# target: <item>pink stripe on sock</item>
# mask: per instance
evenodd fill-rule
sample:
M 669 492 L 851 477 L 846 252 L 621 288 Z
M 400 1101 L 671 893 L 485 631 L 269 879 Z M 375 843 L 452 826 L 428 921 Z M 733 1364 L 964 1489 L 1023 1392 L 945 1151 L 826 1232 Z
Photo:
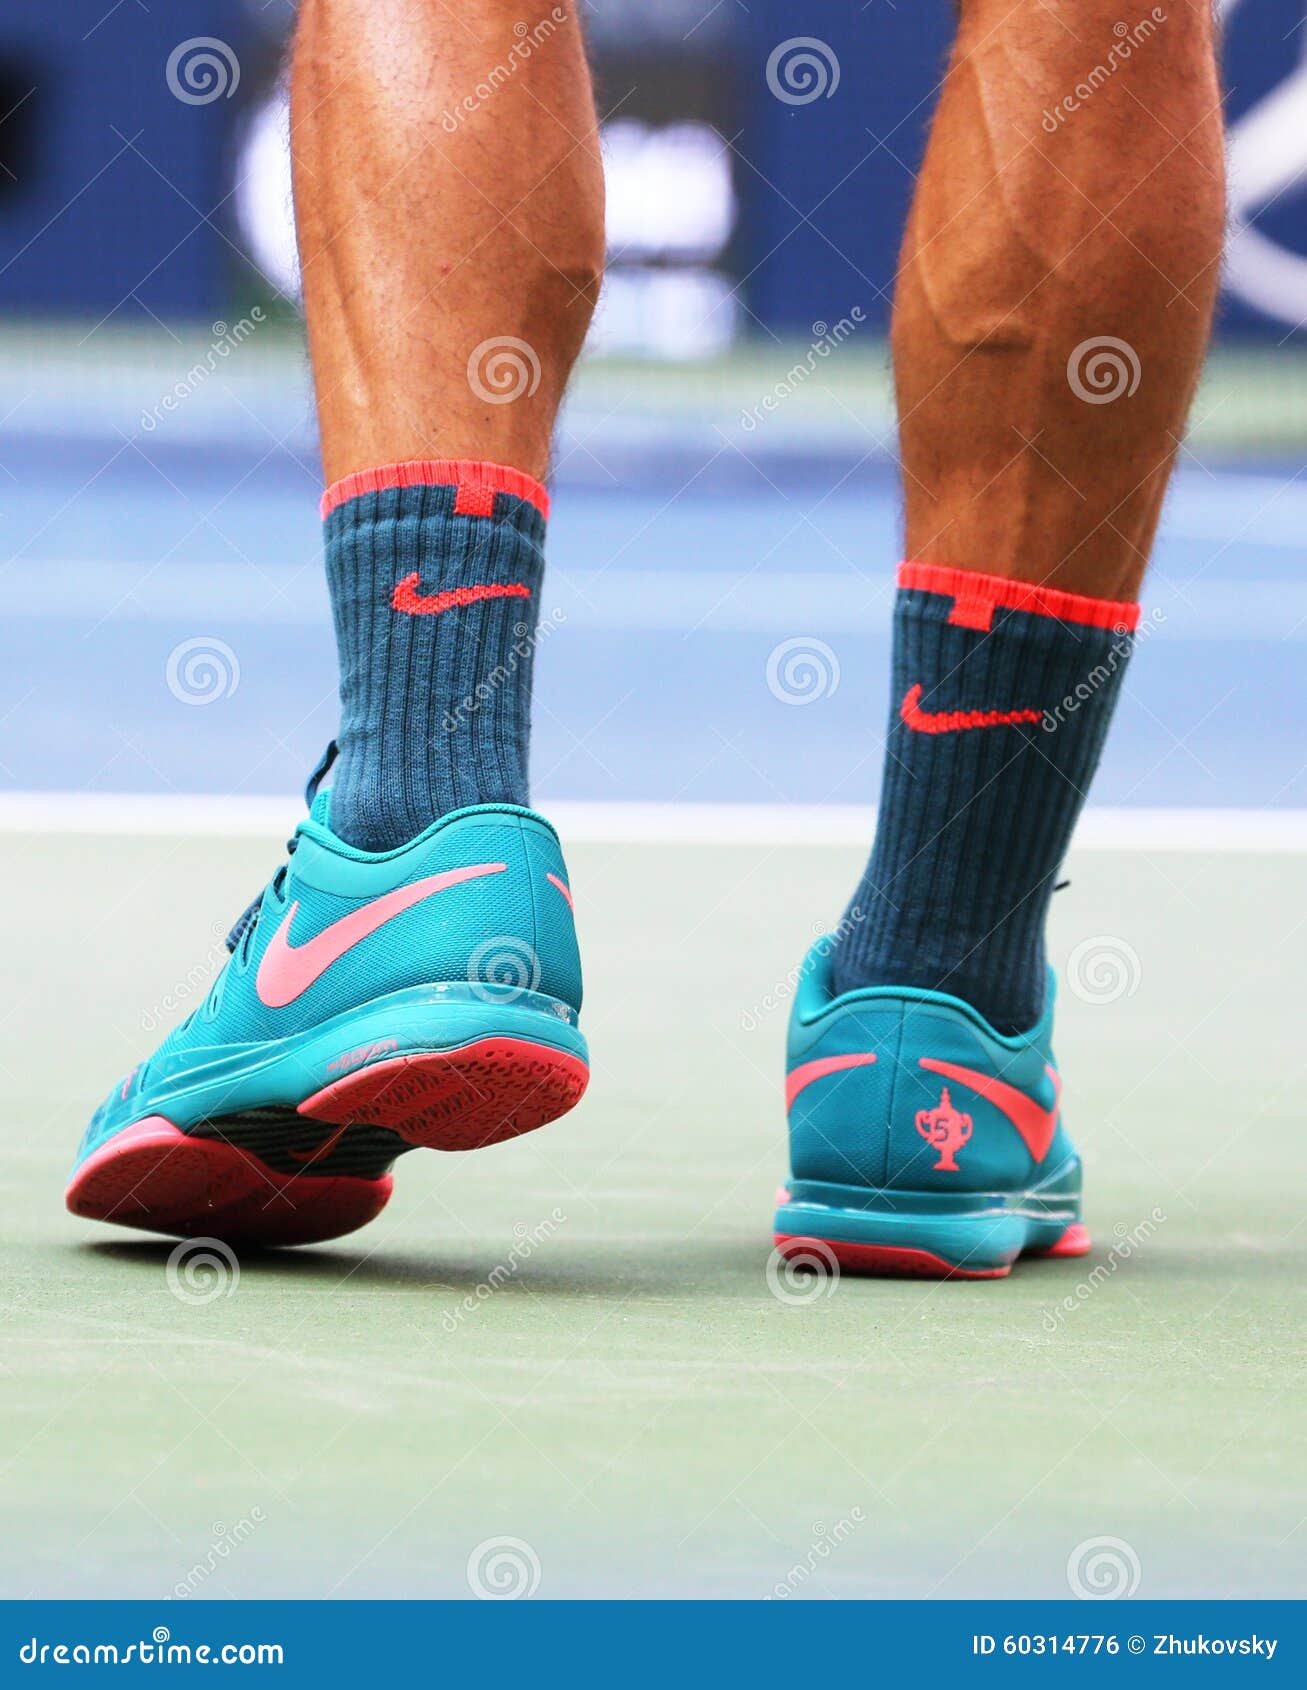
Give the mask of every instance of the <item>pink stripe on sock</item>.
M 946 566 L 904 561 L 898 568 L 897 585 L 902 589 L 920 590 L 951 597 L 955 600 L 949 623 L 982 631 L 989 630 L 995 608 L 1015 610 L 1122 633 L 1135 631 L 1141 610 L 1137 603 L 1103 600 L 1022 581 Z
M 412 460 L 354 472 L 329 485 L 320 504 L 323 519 L 340 504 L 366 493 L 420 485 L 456 486 L 455 514 L 492 516 L 495 492 L 504 492 L 532 504 L 546 519 L 549 514 L 549 496 L 543 485 L 532 477 L 510 467 L 482 460 Z

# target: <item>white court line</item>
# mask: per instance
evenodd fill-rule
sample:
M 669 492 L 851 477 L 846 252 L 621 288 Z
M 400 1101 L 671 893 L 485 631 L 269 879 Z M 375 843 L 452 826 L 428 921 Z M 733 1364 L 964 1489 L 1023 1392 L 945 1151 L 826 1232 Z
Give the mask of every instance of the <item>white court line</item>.
M 559 800 L 541 805 L 567 841 L 646 844 L 797 844 L 866 845 L 873 829 L 874 809 L 870 806 L 722 804 Z M 0 833 L 88 834 L 98 836 L 142 836 L 157 835 L 282 839 L 304 812 L 299 796 L 273 797 L 47 792 L 0 793 Z M 1093 850 L 1269 853 L 1307 851 L 1307 809 L 1089 808 L 1082 817 L 1074 840 L 1077 848 Z

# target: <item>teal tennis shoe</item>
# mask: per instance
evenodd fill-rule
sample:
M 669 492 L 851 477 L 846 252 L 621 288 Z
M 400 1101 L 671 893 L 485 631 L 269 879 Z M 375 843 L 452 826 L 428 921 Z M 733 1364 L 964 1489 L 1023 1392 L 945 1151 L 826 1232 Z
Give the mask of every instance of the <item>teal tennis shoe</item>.
M 375 1217 L 390 1196 L 393 1163 L 412 1148 L 463 1150 L 492 1145 L 538 1128 L 578 1102 L 588 1081 L 588 1052 L 578 1025 L 582 988 L 570 885 L 557 837 L 547 820 L 525 807 L 478 806 L 449 813 L 401 849 L 372 854 L 350 847 L 329 829 L 329 792 L 323 792 L 290 843 L 291 856 L 229 936 L 230 957 L 204 1004 L 177 1026 L 153 1055 L 118 1083 L 90 1121 L 67 1192 L 67 1207 L 79 1216 L 187 1237 L 200 1235 L 259 1245 L 310 1243 L 348 1233 Z
M 1020 1037 L 1000 1036 L 968 1003 L 935 991 L 869 987 L 834 997 L 829 978 L 830 939 L 823 939 L 809 952 L 798 983 L 789 1032 L 786 1096 L 789 1119 L 791 1178 L 778 1195 L 774 1243 L 784 1255 L 869 1274 L 972 1278 L 1002 1278 L 1021 1255 L 1072 1256 L 1086 1254 L 1091 1244 L 1081 1220 L 1081 1164 L 1061 1121 L 1061 1083 L 1051 1049 L 1054 980 L 1050 970 L 1046 1007 L 1038 1025 Z

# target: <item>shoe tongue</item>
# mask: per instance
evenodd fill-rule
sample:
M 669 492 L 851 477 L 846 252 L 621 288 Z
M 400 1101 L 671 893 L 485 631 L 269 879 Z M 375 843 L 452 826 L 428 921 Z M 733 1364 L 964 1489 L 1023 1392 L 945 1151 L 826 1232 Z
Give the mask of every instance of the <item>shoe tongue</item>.
M 331 794 L 331 788 L 327 787 L 320 790 L 314 797 L 309 812 L 311 820 L 324 826 L 329 826 L 330 818 Z

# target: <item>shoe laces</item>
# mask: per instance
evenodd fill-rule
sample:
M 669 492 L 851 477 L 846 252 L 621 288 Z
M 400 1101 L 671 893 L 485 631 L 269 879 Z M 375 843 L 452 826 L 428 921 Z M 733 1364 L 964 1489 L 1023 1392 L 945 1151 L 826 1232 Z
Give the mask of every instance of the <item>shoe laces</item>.
M 225 943 L 229 953 L 234 954 L 238 947 L 242 947 L 242 961 L 247 956 L 264 898 L 269 890 L 279 895 L 289 869 L 289 859 L 296 851 L 299 840 L 298 828 L 286 843 L 285 852 L 287 860 L 281 864 L 269 885 L 262 890 L 243 911 L 228 933 Z M 328 745 L 309 777 L 305 789 L 305 809 L 311 809 L 322 783 L 335 760 L 338 752 L 337 742 L 333 739 Z

